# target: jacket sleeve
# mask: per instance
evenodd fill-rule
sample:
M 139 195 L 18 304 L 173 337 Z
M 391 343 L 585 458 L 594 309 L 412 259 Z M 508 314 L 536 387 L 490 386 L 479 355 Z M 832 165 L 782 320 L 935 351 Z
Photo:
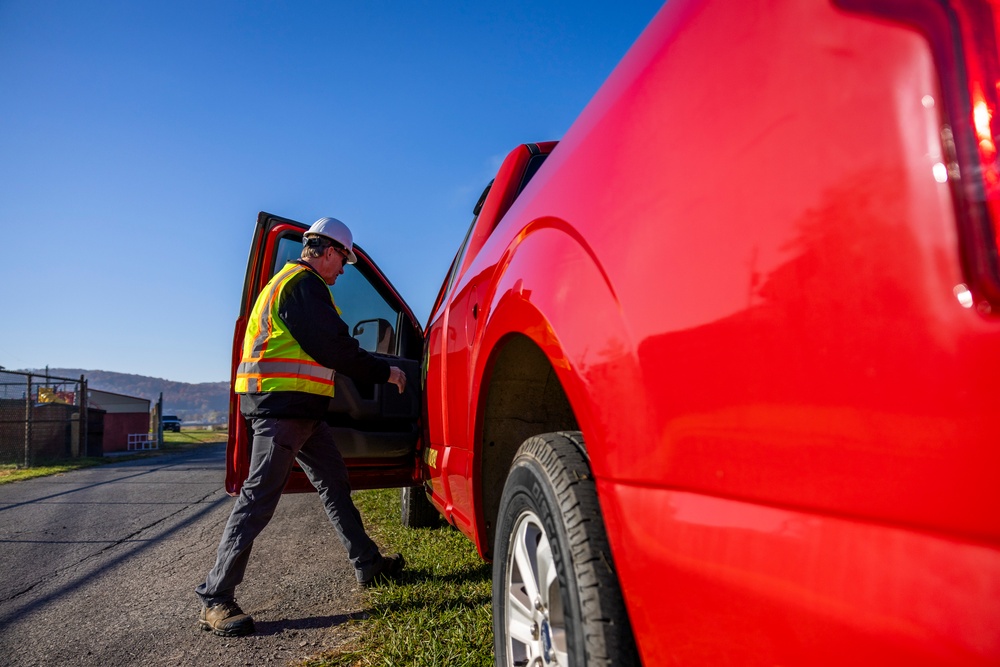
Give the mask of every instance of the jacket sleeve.
M 322 365 L 343 373 L 357 381 L 380 384 L 388 381 L 390 374 L 390 364 L 361 349 L 357 340 L 350 336 L 347 325 L 332 306 L 326 293 L 327 287 L 317 276 L 307 273 L 290 288 L 278 309 L 278 313 L 287 326 L 289 331 L 305 352 Z

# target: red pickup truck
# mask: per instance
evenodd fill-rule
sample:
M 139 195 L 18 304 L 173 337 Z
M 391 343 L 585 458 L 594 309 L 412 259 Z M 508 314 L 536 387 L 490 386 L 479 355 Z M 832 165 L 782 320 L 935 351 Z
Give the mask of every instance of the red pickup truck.
M 1000 657 L 1000 170 L 997 160 L 1000 8 L 995 0 L 776 0 L 769 3 L 674 0 L 666 4 L 557 146 L 553 142 L 518 146 L 480 200 L 424 329 L 365 253 L 335 287 L 336 299 L 366 348 L 389 356 L 413 378 L 405 394 L 340 381 L 331 411 L 356 487 L 403 486 L 407 522 L 421 521 L 423 495 L 494 564 L 494 625 L 499 665 L 998 665 Z M 261 213 L 253 244 L 233 357 L 255 294 L 285 259 L 296 254 L 304 225 Z M 242 420 L 232 413 L 227 488 L 236 492 L 246 472 L 247 446 Z

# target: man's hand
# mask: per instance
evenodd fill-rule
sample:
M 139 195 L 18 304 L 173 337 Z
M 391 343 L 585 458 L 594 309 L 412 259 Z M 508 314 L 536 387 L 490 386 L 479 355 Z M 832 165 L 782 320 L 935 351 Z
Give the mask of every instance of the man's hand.
M 398 367 L 392 366 L 390 369 L 390 376 L 388 382 L 397 386 L 399 392 L 401 395 L 404 391 L 406 383 L 406 374 Z

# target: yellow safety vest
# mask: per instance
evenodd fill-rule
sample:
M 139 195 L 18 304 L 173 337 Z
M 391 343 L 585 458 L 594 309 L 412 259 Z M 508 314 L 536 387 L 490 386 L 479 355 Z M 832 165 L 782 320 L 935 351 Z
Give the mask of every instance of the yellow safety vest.
M 312 270 L 302 264 L 288 262 L 268 283 L 258 297 L 251 313 L 244 338 L 241 361 L 238 368 L 234 388 L 236 393 L 261 393 L 283 391 L 295 391 L 332 397 L 334 393 L 334 370 L 319 364 L 302 349 L 278 314 L 278 308 L 284 290 L 298 275 L 300 279 L 310 279 L 300 273 Z M 331 306 L 336 307 L 331 293 L 327 290 Z

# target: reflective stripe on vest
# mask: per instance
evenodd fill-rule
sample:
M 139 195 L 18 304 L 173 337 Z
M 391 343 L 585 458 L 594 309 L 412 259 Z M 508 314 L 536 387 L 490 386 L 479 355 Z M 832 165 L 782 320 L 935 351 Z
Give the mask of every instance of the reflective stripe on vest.
M 307 266 L 290 262 L 272 278 L 259 295 L 249 318 L 243 346 L 241 361 L 238 367 L 234 389 L 236 393 L 263 393 L 279 391 L 297 391 L 332 397 L 334 393 L 334 371 L 318 363 L 305 352 L 290 333 L 277 313 L 283 291 L 295 277 L 306 271 L 313 272 Z M 336 307 L 330 294 L 330 305 Z M 298 279 L 310 279 L 307 275 Z

